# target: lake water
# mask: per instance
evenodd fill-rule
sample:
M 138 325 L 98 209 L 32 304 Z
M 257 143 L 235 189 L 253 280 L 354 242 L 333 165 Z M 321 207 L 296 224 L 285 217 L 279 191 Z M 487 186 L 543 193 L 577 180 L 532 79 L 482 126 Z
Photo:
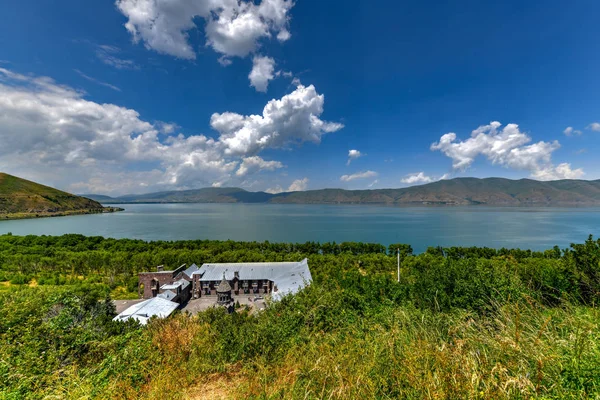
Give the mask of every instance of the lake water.
M 225 240 L 286 242 L 327 241 L 356 241 L 380 243 L 386 245 L 393 243 L 410 243 L 417 253 L 423 251 L 429 246 L 461 246 L 516 247 L 540 250 L 558 245 L 563 248 L 574 242 L 581 243 L 591 234 L 600 236 L 600 208 L 535 208 L 455 207 L 412 207 L 333 205 L 218 204 L 128 204 L 120 206 L 127 210 L 117 213 L 7 221 L 0 221 L 0 234 L 10 232 L 16 235 L 57 235 L 72 233 L 118 238 L 132 238 L 148 240 L 211 239 Z

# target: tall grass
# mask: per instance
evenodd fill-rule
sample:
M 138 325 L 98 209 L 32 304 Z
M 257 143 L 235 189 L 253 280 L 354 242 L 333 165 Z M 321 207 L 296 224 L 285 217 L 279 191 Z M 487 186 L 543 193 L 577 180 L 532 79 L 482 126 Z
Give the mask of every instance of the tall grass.
M 131 370 L 117 376 L 97 395 L 101 397 L 162 399 L 166 398 L 343 399 L 427 398 L 433 399 L 578 398 L 595 398 L 600 392 L 600 312 L 595 308 L 567 305 L 549 309 L 528 298 L 506 305 L 497 304 L 494 312 L 483 315 L 463 311 L 437 312 L 402 306 L 385 306 L 359 319 L 347 318 L 353 307 L 339 308 L 339 315 L 318 312 L 334 297 L 316 288 L 306 296 L 306 308 L 289 333 L 279 330 L 298 315 L 303 300 L 271 308 L 259 316 L 227 316 L 217 311 L 195 317 L 180 314 L 168 320 L 156 321 L 146 331 L 149 353 L 134 359 Z M 137 374 L 135 365 L 142 360 L 145 379 L 137 385 L 128 373 Z M 133 352 L 140 345 L 136 342 L 125 347 L 121 354 Z M 318 319 L 342 319 L 335 324 Z

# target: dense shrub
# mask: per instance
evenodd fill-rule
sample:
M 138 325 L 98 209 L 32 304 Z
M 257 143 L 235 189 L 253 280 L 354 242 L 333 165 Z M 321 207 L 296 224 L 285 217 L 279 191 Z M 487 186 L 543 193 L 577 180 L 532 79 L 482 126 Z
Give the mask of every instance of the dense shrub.
M 600 393 L 600 316 L 596 307 L 600 290 L 600 242 L 591 238 L 564 251 L 556 248 L 543 252 L 466 248 L 433 248 L 416 256 L 408 245 L 383 246 L 358 243 L 295 244 L 223 242 L 213 241 L 149 242 L 68 235 L 57 237 L 0 235 L 0 398 L 214 398 L 221 392 L 233 398 L 467 398 L 594 397 Z M 308 256 L 314 284 L 294 296 L 289 296 L 256 314 L 242 308 L 230 316 L 221 309 L 211 309 L 194 317 L 179 313 L 169 319 L 152 321 L 147 327 L 113 322 L 114 308 L 109 293 L 137 293 L 137 273 L 160 264 L 174 268 L 183 263 L 298 260 Z M 401 261 L 400 282 L 396 281 L 398 248 Z

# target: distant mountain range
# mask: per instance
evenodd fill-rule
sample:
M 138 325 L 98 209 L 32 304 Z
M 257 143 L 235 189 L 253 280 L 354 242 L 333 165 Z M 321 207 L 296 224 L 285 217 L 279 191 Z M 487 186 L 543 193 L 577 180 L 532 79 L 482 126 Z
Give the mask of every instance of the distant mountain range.
M 0 172 L 0 219 L 11 219 L 54 216 L 95 213 L 116 211 L 119 209 L 103 207 L 98 201 L 74 195 L 46 186 Z
M 397 189 L 351 190 L 335 189 L 326 189 L 272 194 L 264 192 L 250 192 L 240 188 L 206 188 L 194 190 L 172 191 L 114 197 L 91 194 L 86 194 L 82 196 L 107 204 L 140 203 L 252 203 L 305 204 L 378 204 L 401 205 L 480 205 L 503 206 L 600 206 L 600 180 L 594 181 L 577 180 L 537 181 L 528 179 L 514 180 L 499 178 L 457 178 L 449 180 L 443 180 L 423 185 Z

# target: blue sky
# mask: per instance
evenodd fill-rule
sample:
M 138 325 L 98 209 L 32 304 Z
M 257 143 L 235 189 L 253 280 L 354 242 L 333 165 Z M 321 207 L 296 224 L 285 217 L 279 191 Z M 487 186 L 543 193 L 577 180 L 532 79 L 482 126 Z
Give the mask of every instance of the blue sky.
M 253 190 L 299 190 L 337 187 L 356 189 L 403 186 L 462 176 L 549 179 L 571 178 L 600 179 L 597 157 L 600 114 L 598 96 L 600 92 L 599 3 L 593 1 L 415 2 L 333 2 L 266 0 L 251 2 L 232 0 L 128 0 L 92 2 L 71 1 L 47 2 L 25 0 L 4 5 L 0 24 L 0 170 L 75 192 L 118 194 L 215 186 L 238 186 Z

